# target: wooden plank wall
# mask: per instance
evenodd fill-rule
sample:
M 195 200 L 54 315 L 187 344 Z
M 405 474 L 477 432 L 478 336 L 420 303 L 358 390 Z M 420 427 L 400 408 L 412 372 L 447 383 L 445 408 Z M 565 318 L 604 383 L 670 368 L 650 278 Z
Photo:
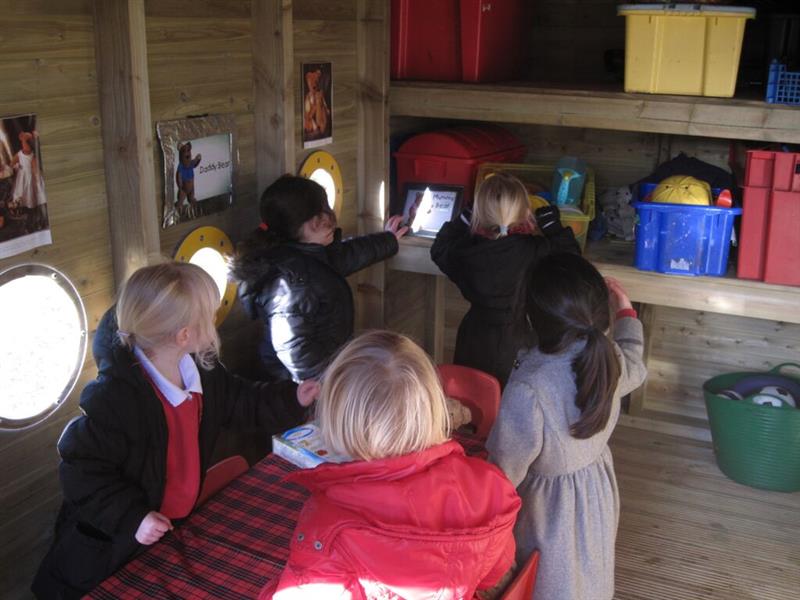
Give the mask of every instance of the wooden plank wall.
M 74 283 L 86 306 L 90 329 L 94 329 L 102 313 L 111 304 L 114 287 L 111 257 L 94 49 L 94 32 L 90 0 L 24 3 L 2 0 L 0 6 L 0 74 L 0 113 L 5 116 L 35 111 L 37 116 L 53 244 L 0 261 L 0 269 L 31 261 L 49 264 L 64 272 Z M 58 459 L 54 445 L 66 422 L 77 414 L 78 391 L 94 374 L 92 358 L 88 357 L 77 387 L 65 404 L 43 424 L 21 432 L 0 432 L 0 541 L 0 588 L 4 597 L 24 597 L 34 569 L 49 538 L 60 496 L 56 470 Z M 3 308 L 4 319 L 13 313 Z

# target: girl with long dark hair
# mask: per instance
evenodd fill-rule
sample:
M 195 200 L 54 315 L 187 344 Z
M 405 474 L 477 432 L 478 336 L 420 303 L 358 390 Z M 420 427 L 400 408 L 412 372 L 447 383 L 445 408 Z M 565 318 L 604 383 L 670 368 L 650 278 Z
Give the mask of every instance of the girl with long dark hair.
M 619 496 L 608 440 L 617 422 L 620 409 L 620 398 L 640 386 L 645 379 L 642 326 L 623 288 L 613 279 L 604 280 L 593 265 L 578 255 L 560 254 L 545 257 L 526 273 L 522 288 L 520 313 L 537 344 L 519 355 L 502 398 L 500 411 L 487 444 L 491 460 L 503 469 L 524 501 L 515 529 L 518 565 L 536 548 L 542 550 L 535 595 L 551 600 L 612 599 L 614 590 L 614 549 L 619 516 Z

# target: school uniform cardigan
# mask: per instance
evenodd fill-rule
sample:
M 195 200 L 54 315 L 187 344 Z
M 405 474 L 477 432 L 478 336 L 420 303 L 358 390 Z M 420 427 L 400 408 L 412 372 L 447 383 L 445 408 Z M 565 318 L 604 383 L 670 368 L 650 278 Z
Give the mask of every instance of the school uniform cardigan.
M 100 375 L 82 391 L 80 402 L 84 415 L 69 422 L 57 444 L 62 461 L 59 470 L 64 499 L 57 519 L 54 543 L 41 565 L 31 588 L 39 598 L 78 597 L 90 590 L 130 559 L 141 547 L 133 536 L 147 513 L 160 508 L 165 487 L 168 432 L 162 404 L 133 353 L 118 344 L 107 345 L 114 338 L 108 328 L 114 328 L 114 318 L 107 313 L 98 329 L 94 349 Z M 203 392 L 203 407 L 198 440 L 202 478 L 209 464 L 216 440 L 222 428 L 231 425 L 242 429 L 263 431 L 265 436 L 295 426 L 304 420 L 305 411 L 296 401 L 296 387 L 293 383 L 267 384 L 246 381 L 229 373 L 218 363 L 211 371 L 199 369 Z

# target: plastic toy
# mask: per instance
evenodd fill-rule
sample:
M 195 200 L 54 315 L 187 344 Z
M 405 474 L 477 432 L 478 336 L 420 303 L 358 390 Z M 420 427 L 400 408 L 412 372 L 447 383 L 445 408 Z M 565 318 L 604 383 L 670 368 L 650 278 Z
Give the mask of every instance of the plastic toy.
M 662 180 L 656 187 L 652 194 L 651 201 L 659 203 L 672 204 L 696 205 L 707 206 L 711 204 L 711 189 L 708 183 L 693 177 L 682 175 L 675 175 Z

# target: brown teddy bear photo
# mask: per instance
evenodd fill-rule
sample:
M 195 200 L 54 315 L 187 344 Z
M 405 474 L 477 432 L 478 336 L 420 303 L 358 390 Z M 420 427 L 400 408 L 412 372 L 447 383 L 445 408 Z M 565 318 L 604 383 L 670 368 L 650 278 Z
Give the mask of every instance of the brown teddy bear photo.
M 331 137 L 332 126 L 331 119 L 331 110 L 329 104 L 331 77 L 329 63 L 314 65 L 304 65 L 303 116 L 303 142 Z

